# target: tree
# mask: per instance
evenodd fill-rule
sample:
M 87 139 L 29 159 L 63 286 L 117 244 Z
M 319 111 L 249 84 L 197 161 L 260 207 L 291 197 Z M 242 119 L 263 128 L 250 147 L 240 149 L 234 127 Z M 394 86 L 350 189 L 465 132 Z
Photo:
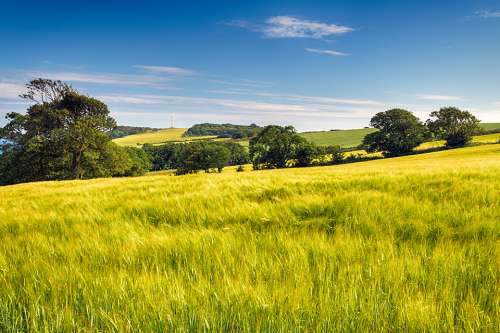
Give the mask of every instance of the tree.
M 292 126 L 283 127 L 274 125 L 270 125 L 265 127 L 258 135 L 250 140 L 250 157 L 253 164 L 253 168 L 257 170 L 264 168 L 285 168 L 290 161 L 295 159 L 298 146 L 302 143 L 304 139 L 298 135 Z
M 229 149 L 219 144 L 207 142 L 195 142 L 193 143 L 184 144 L 181 150 L 177 174 L 186 174 L 195 172 L 199 170 L 203 170 L 208 173 L 213 169 L 216 169 L 220 173 L 228 163 L 230 157 L 230 153 Z
M 471 140 L 473 135 L 480 132 L 479 123 L 480 121 L 468 111 L 461 111 L 460 109 L 453 107 L 445 107 L 447 108 L 442 108 L 438 111 L 434 111 L 430 114 L 430 118 L 426 122 L 429 129 L 436 138 L 446 140 L 446 145 L 449 147 L 460 147 L 465 145 Z
M 424 124 L 415 116 L 411 112 L 401 109 L 392 109 L 387 111 L 378 113 L 371 119 L 370 124 L 373 127 L 378 129 L 379 131 L 371 133 L 364 137 L 363 144 L 368 152 L 380 151 L 389 156 L 396 156 L 405 154 L 410 152 L 416 147 L 426 140 L 427 134 Z
M 4 161 L 0 164 L 11 169 L 2 171 L 3 182 L 12 183 L 41 180 L 62 179 L 90 178 L 104 174 L 109 174 L 109 170 L 103 171 L 106 165 L 105 159 L 110 139 L 106 133 L 116 126 L 114 119 L 110 117 L 107 106 L 99 100 L 83 95 L 78 94 L 73 88 L 59 81 L 36 79 L 27 84 L 27 93 L 20 96 L 36 103 L 29 107 L 26 114 L 10 113 L 6 116 L 8 123 L 0 132 L 1 136 L 9 142 L 7 153 L 0 156 Z
M 302 141 L 297 146 L 295 153 L 296 165 L 300 167 L 304 167 L 311 166 L 315 159 L 319 159 L 322 154 L 321 149 L 311 142 L 309 142 L 305 139 L 301 137 Z
M 228 161 L 228 165 L 236 165 L 247 164 L 249 161 L 249 157 L 248 150 L 240 144 L 239 143 L 231 142 L 222 142 L 221 145 L 222 145 L 228 149 L 229 149 L 230 153 L 229 159 Z M 214 142 L 215 145 L 218 142 Z

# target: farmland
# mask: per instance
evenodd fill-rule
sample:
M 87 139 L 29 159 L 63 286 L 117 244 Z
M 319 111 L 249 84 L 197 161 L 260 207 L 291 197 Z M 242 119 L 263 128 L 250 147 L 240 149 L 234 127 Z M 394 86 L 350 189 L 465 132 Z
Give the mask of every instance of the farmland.
M 33 183 L 0 188 L 0 331 L 125 331 L 140 330 L 283 331 L 497 331 L 500 326 L 498 248 L 500 237 L 500 145 L 495 144 L 337 166 L 186 176 L 151 175 L 143 177 Z
M 370 128 L 365 128 L 363 129 L 339 130 L 331 131 L 327 131 L 309 132 L 301 133 L 301 136 L 312 142 L 316 143 L 318 145 L 339 145 L 344 148 L 350 148 L 355 147 L 361 144 L 364 136 L 377 130 Z
M 321 146 L 332 145 L 339 145 L 344 148 L 352 148 L 361 144 L 364 136 L 376 130 L 372 128 L 364 128 L 362 129 L 353 129 L 329 131 L 304 132 L 299 135 L 314 143 Z M 187 128 L 170 128 L 127 136 L 114 140 L 117 144 L 125 146 L 140 146 L 147 143 L 154 144 L 160 144 L 168 142 L 178 142 L 185 141 L 214 139 L 213 136 L 182 137 Z M 485 123 L 480 126 L 486 130 L 500 129 L 500 123 Z M 234 140 L 244 146 L 248 146 L 248 140 Z
M 169 142 L 185 142 L 198 140 L 202 140 L 213 139 L 213 136 L 187 137 L 183 136 L 187 129 L 185 128 L 168 128 L 166 129 L 161 129 L 157 131 L 151 131 L 143 133 L 131 135 L 116 139 L 112 140 L 116 143 L 122 146 L 141 146 L 145 144 L 154 144 L 152 145 L 163 144 Z

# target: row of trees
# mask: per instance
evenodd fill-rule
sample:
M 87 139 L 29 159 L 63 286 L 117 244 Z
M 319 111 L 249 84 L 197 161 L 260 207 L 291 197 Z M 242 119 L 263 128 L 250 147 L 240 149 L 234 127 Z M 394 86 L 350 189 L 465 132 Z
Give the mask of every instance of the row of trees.
M 238 143 L 206 141 L 158 146 L 145 145 L 142 149 L 130 147 L 120 147 L 112 142 L 109 133 L 116 128 L 116 121 L 110 117 L 108 107 L 99 100 L 80 94 L 70 86 L 59 81 L 36 79 L 27 84 L 27 93 L 20 97 L 33 102 L 26 114 L 8 113 L 8 124 L 0 130 L 0 184 L 8 184 L 44 180 L 93 178 L 97 177 L 141 175 L 150 170 L 176 169 L 179 175 L 199 171 L 221 171 L 226 165 L 240 165 L 251 162 L 255 170 L 270 168 L 301 167 L 342 162 L 343 156 L 339 146 L 319 147 L 298 135 L 292 126 L 283 127 L 271 125 L 261 128 L 255 125 L 239 127 L 219 125 L 223 127 L 205 126 L 198 129 L 229 130 L 241 130 L 251 137 L 248 151 Z M 430 114 L 430 118 L 424 123 L 410 112 L 402 109 L 394 109 L 378 113 L 372 118 L 370 124 L 379 130 L 366 136 L 363 141 L 363 147 L 370 152 L 379 151 L 388 156 L 395 156 L 409 153 L 422 142 L 432 139 L 444 139 L 449 147 L 464 146 L 479 131 L 478 120 L 468 112 L 453 108 L 444 108 Z
M 150 156 L 152 163 L 152 169 L 157 170 L 176 169 L 178 174 L 182 174 L 191 173 L 200 170 L 207 172 L 214 171 L 220 172 L 225 166 L 232 165 L 240 165 L 249 163 L 249 155 L 246 149 L 239 144 L 232 142 L 202 141 L 188 143 L 171 143 L 159 146 L 147 145 L 143 145 L 143 150 Z
M 329 161 L 333 162 L 337 162 L 342 159 L 342 155 L 340 146 L 336 146 L 320 147 L 300 136 L 292 126 L 283 127 L 274 125 L 270 125 L 265 127 L 258 135 L 250 140 L 249 151 L 254 170 L 276 168 L 294 167 L 292 166 L 304 167 L 316 164 L 325 164 L 327 161 L 327 156 L 330 156 Z
M 447 107 L 431 113 L 429 119 L 424 123 L 409 111 L 401 109 L 394 109 L 378 113 L 371 119 L 370 125 L 379 130 L 364 137 L 363 146 L 368 152 L 375 152 L 379 151 L 383 153 L 387 156 L 395 156 L 407 154 L 413 151 L 414 148 L 426 141 L 434 139 L 446 140 L 446 146 L 451 148 L 464 146 L 471 140 L 473 135 L 480 132 L 479 124 L 479 120 L 469 112 L 460 110 L 453 107 Z
M 203 123 L 194 125 L 187 130 L 184 136 L 216 136 L 220 138 L 231 138 L 235 139 L 250 138 L 255 136 L 263 129 L 256 124 L 246 125 L 222 124 Z

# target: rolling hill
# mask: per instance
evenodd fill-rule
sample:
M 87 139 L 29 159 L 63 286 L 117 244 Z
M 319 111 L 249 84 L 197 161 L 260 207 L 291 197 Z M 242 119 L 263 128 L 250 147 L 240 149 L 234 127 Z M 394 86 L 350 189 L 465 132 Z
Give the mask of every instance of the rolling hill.
M 182 137 L 187 129 L 183 128 L 171 128 L 148 132 L 128 136 L 113 140 L 118 144 L 126 146 L 140 146 L 147 143 L 154 144 L 159 144 L 169 142 L 191 141 L 198 140 L 214 139 L 214 136 Z M 345 148 L 350 148 L 357 147 L 362 141 L 365 135 L 376 130 L 372 128 L 365 128 L 361 129 L 340 130 L 330 131 L 304 132 L 299 134 L 310 141 L 322 146 L 329 145 L 339 145 Z M 500 123 L 485 123 L 480 125 L 486 130 L 500 129 Z M 249 141 L 244 139 L 235 141 L 247 147 Z
M 499 327 L 498 252 L 500 209 L 500 145 L 484 145 L 459 149 L 337 166 L 184 176 L 152 175 L 143 177 L 33 183 L 0 187 L 0 329 L 8 327 L 16 331 L 71 331 L 77 328 L 87 331 L 133 331 L 137 326 L 146 331 L 295 331 L 333 331 L 348 327 L 353 331 L 494 331 Z
M 123 146 L 141 146 L 144 144 L 160 144 L 170 142 L 177 142 L 213 139 L 214 136 L 187 137 L 183 137 L 183 135 L 187 129 L 185 128 L 169 128 L 167 129 L 161 129 L 157 131 L 153 131 L 136 134 L 123 137 L 112 140 L 116 143 Z

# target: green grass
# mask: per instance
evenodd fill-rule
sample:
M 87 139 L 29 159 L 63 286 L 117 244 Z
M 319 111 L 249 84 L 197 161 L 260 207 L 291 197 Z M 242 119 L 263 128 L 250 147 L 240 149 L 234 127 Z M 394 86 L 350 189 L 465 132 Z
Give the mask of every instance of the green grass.
M 113 141 L 122 146 L 141 146 L 146 143 L 153 144 L 160 144 L 170 142 L 176 142 L 183 141 L 187 142 L 195 140 L 212 140 L 216 137 L 211 136 L 201 137 L 182 137 L 187 128 L 171 128 L 127 136 L 113 140 Z M 365 135 L 374 131 L 373 127 L 366 129 L 357 129 L 333 131 L 324 131 L 300 133 L 301 136 L 319 145 L 325 146 L 328 145 L 339 145 L 345 148 L 350 148 L 358 146 L 362 141 Z M 485 123 L 481 125 L 484 129 L 489 130 L 500 128 L 500 123 Z M 241 144 L 248 148 L 248 140 L 232 140 Z
M 327 131 L 310 132 L 300 133 L 300 135 L 308 140 L 320 145 L 324 146 L 329 145 L 339 145 L 344 148 L 348 148 L 355 147 L 361 144 L 364 137 L 365 136 L 370 133 L 376 131 L 375 129 L 371 128 L 365 129 L 353 129 L 349 130 Z
M 156 145 L 157 144 L 161 144 L 169 142 L 175 142 L 184 141 L 186 142 L 196 140 L 203 140 L 215 138 L 213 136 L 199 137 L 183 137 L 183 135 L 187 129 L 185 128 L 169 128 L 167 129 L 162 129 L 158 131 L 153 131 L 127 136 L 112 140 L 116 143 L 123 146 L 141 146 L 147 143 Z
M 481 123 L 480 126 L 485 130 L 493 130 L 500 129 L 500 123 Z
M 344 148 L 350 148 L 358 146 L 362 143 L 363 138 L 368 134 L 377 131 L 372 128 L 364 129 L 338 130 L 340 131 L 326 131 L 310 132 L 300 133 L 300 135 L 309 140 L 319 145 L 339 145 Z M 486 130 L 500 129 L 500 123 L 482 123 L 481 127 Z
M 327 167 L 181 176 L 156 175 L 137 178 L 105 179 L 24 184 L 0 188 L 0 331 L 221 331 L 323 331 L 435 331 L 500 331 L 499 255 L 500 227 L 500 145 L 484 145 L 411 156 Z

